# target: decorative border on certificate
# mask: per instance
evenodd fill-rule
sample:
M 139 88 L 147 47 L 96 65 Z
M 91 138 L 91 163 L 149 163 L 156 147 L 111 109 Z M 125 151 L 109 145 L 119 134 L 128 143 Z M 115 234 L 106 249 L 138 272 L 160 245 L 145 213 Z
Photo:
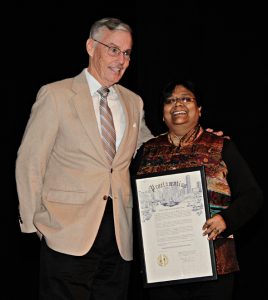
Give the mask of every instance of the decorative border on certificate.
M 214 248 L 213 242 L 208 240 L 206 236 L 203 236 L 202 226 L 209 217 L 208 200 L 204 166 L 169 171 L 147 175 L 136 176 L 134 182 L 134 193 L 136 192 L 138 215 L 138 224 L 140 247 L 142 255 L 144 282 L 145 287 L 156 285 L 163 285 L 168 284 L 210 280 L 217 279 Z

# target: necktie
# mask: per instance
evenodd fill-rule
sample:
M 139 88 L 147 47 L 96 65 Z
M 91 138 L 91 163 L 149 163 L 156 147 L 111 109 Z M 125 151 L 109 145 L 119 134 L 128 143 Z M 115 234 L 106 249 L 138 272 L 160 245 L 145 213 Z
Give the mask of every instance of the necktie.
M 116 135 L 113 120 L 112 114 L 107 102 L 107 98 L 109 91 L 110 90 L 106 87 L 101 87 L 97 92 L 99 93 L 101 97 L 100 102 L 100 117 L 101 129 L 103 146 L 106 153 L 107 158 L 110 163 L 111 164 L 115 155 L 116 149 Z

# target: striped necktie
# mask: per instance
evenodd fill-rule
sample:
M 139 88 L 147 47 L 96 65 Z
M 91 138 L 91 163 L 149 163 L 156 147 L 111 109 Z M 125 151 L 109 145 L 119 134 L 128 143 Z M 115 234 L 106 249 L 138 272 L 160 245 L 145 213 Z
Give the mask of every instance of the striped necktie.
M 104 148 L 108 161 L 109 161 L 111 165 L 116 152 L 116 134 L 114 126 L 112 114 L 107 102 L 107 98 L 109 91 L 110 90 L 106 87 L 101 87 L 97 92 L 99 93 L 101 97 L 100 102 L 100 120 L 101 126 L 102 140 Z

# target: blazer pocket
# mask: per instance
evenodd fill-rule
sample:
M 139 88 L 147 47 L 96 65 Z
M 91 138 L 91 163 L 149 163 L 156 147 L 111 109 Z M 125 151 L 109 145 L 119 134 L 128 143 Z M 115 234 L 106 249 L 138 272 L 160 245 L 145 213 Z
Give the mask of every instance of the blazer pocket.
M 86 192 L 68 191 L 54 190 L 50 190 L 48 193 L 47 197 L 47 201 L 52 202 L 60 203 L 65 204 L 78 204 L 76 205 L 84 204 L 87 200 L 87 194 Z

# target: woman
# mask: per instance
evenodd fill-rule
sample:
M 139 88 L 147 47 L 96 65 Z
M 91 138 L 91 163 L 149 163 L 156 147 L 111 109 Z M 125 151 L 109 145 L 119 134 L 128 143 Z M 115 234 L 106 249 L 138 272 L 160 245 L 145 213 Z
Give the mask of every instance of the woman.
M 210 299 L 225 300 L 232 299 L 232 294 L 234 279 L 234 273 L 239 270 L 233 234 L 255 214 L 262 204 L 262 193 L 247 164 L 239 153 L 233 142 L 230 140 L 205 131 L 199 123 L 199 119 L 201 115 L 201 107 L 195 85 L 189 81 L 176 81 L 167 86 L 163 94 L 163 119 L 168 128 L 168 132 L 150 140 L 144 144 L 138 152 L 132 167 L 134 174 L 141 175 L 164 171 L 204 165 L 205 169 L 209 199 L 210 217 L 205 223 L 200 231 L 214 242 L 218 279 L 216 280 L 148 288 L 149 299 L 165 299 L 169 300 L 190 299 Z

